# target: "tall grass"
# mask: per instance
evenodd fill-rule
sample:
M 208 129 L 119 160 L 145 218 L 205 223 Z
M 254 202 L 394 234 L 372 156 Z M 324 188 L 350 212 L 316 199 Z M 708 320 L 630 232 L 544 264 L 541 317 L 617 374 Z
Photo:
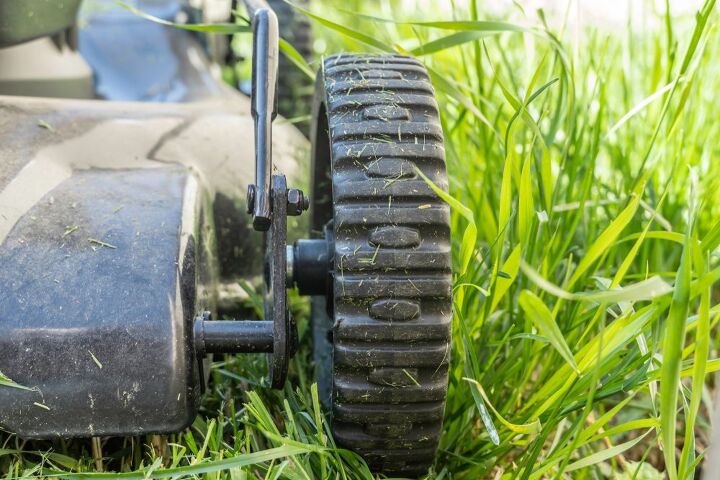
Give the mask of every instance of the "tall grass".
M 713 339 L 719 307 L 713 304 L 713 286 L 720 273 L 715 253 L 719 225 L 717 147 L 708 141 L 717 131 L 711 98 L 719 75 L 712 61 L 719 45 L 713 1 L 706 1 L 693 19 L 655 15 L 647 4 L 648 27 L 638 28 L 631 18 L 625 31 L 603 31 L 588 25 L 572 38 L 561 23 L 554 26 L 541 12 L 516 11 L 510 24 L 481 17 L 482 5 L 454 3 L 454 19 L 409 21 L 404 9 L 386 7 L 381 15 L 401 23 L 366 17 L 355 32 L 380 31 L 371 44 L 361 35 L 345 31 L 350 48 L 379 47 L 418 54 L 430 68 L 440 99 L 453 198 L 461 205 L 455 209 L 456 269 L 455 351 L 443 442 L 434 475 L 461 478 L 598 478 L 614 476 L 692 478 L 708 445 L 708 412 L 712 407 L 709 372 L 717 370 L 717 342 Z M 468 247 L 474 256 L 466 270 Z
M 318 0 L 311 7 L 319 49 L 327 51 L 401 51 L 419 56 L 430 69 L 438 95 L 446 141 L 456 256 L 454 346 L 443 438 L 430 478 L 476 479 L 481 478 L 692 478 L 702 467 L 709 437 L 709 418 L 715 405 L 713 373 L 720 369 L 717 335 L 720 226 L 720 122 L 716 113 L 720 76 L 716 60 L 720 46 L 714 0 L 707 0 L 693 18 L 664 16 L 645 3 L 643 19 L 630 19 L 626 27 L 607 30 L 570 24 L 573 15 L 526 11 L 516 2 L 498 19 L 483 15 L 484 3 L 458 0 L 441 14 L 407 7 L 411 2 L 343 2 L 343 8 Z M 312 382 L 307 324 L 300 324 L 303 349 L 293 363 L 292 385 L 277 393 L 258 382 L 263 370 L 258 359 L 229 358 L 214 365 L 212 389 L 194 426 L 159 448 L 143 438 L 107 442 L 104 451 L 129 477 L 195 475 L 205 478 L 373 478 L 362 462 L 352 454 L 335 448 Z M 51 451 L 39 451 L 8 435 L 0 451 L 6 469 L 29 476 L 45 471 L 89 472 L 95 469 L 87 442 L 57 443 Z

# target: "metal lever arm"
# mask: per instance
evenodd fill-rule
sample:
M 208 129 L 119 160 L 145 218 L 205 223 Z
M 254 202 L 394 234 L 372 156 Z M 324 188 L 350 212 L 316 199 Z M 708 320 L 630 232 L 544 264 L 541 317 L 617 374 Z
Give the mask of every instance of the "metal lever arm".
M 272 169 L 272 122 L 277 114 L 277 98 L 278 46 L 279 38 L 277 17 L 271 8 L 262 0 L 246 0 L 246 5 L 251 17 L 253 32 L 252 81 L 251 113 L 254 120 L 255 138 L 255 167 L 256 171 L 255 184 L 248 187 L 248 210 L 253 216 L 253 227 L 259 231 L 267 231 L 270 226 L 271 206 L 270 196 Z
M 249 17 L 252 19 L 255 14 L 262 9 L 269 9 L 271 8 L 265 0 L 244 0 L 244 3 L 248 12 Z

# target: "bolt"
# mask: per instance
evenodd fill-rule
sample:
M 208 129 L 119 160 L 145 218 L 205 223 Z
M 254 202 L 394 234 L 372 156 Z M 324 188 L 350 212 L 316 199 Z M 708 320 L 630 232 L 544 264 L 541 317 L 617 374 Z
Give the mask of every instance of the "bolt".
M 294 247 L 291 245 L 286 245 L 286 288 L 294 288 L 294 265 L 295 261 L 294 256 Z
M 246 210 L 248 214 L 252 214 L 254 212 L 256 193 L 256 186 L 253 184 L 249 184 L 248 187 L 246 199 L 247 206 L 247 210 Z
M 309 198 L 305 196 L 301 190 L 297 189 L 289 189 L 287 192 L 287 214 L 290 216 L 297 216 L 309 208 Z

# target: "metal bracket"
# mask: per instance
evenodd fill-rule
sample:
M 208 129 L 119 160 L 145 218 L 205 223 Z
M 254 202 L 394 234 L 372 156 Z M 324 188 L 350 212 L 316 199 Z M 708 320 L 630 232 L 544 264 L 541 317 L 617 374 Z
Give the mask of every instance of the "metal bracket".
M 286 378 L 290 359 L 294 354 L 297 348 L 297 333 L 295 325 L 288 309 L 286 286 L 287 256 L 287 186 L 285 177 L 281 175 L 274 175 L 272 179 L 271 197 L 272 205 L 271 225 L 265 236 L 265 253 L 264 272 L 265 280 L 264 311 L 265 319 L 273 319 L 273 349 L 269 359 L 270 376 L 272 388 L 282 388 Z
M 290 360 L 297 350 L 297 329 L 288 309 L 286 285 L 287 267 L 287 240 L 288 192 L 285 176 L 276 174 L 272 179 L 270 195 L 271 203 L 270 227 L 264 236 L 264 321 L 241 320 L 211 321 L 208 312 L 195 320 L 194 331 L 194 345 L 200 359 L 208 353 L 269 353 L 268 361 L 270 382 L 273 388 L 282 388 L 286 379 Z

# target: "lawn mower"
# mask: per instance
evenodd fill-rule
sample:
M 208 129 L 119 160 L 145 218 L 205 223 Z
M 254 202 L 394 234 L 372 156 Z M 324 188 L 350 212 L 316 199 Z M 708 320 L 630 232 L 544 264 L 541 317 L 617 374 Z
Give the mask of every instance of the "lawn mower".
M 312 298 L 313 357 L 319 386 L 330 414 L 336 444 L 358 452 L 374 471 L 408 476 L 425 473 L 433 461 L 441 431 L 451 350 L 452 285 L 449 207 L 435 191 L 447 189 L 442 130 L 429 74 L 418 60 L 398 54 L 339 54 L 324 59 L 317 75 L 309 142 L 288 122 L 275 122 L 278 91 L 279 25 L 274 11 L 262 0 L 245 1 L 253 33 L 252 94 L 250 99 L 216 79 L 207 51 L 194 33 L 149 21 L 121 8 L 93 8 L 77 21 L 80 1 L 0 0 L 0 263 L 0 428 L 26 439 L 124 436 L 180 432 L 193 422 L 208 378 L 209 357 L 222 354 L 265 353 L 268 359 L 268 385 L 282 389 L 298 342 L 296 324 L 288 309 L 288 288 Z M 263 283 L 263 320 L 226 320 L 245 293 L 238 282 L 255 279 Z M 184 5 L 177 0 L 158 0 L 136 5 L 146 13 L 173 22 L 183 18 Z

